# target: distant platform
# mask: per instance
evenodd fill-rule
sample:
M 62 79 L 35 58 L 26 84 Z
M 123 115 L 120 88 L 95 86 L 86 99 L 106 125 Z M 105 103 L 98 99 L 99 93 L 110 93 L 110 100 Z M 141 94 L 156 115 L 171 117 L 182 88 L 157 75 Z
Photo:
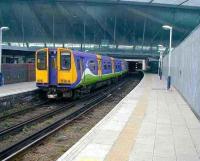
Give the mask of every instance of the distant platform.
M 57 161 L 200 161 L 200 123 L 191 110 L 189 106 L 175 89 L 173 88 L 169 91 L 166 90 L 166 82 L 159 80 L 158 75 L 146 74 L 138 86 L 129 93 L 124 99 L 120 101 L 116 107 L 71 148 L 60 157 Z
M 13 95 L 20 94 L 33 91 L 37 89 L 35 82 L 24 82 L 22 83 L 10 84 L 2 86 L 0 86 L 0 98 L 3 97 L 9 96 Z

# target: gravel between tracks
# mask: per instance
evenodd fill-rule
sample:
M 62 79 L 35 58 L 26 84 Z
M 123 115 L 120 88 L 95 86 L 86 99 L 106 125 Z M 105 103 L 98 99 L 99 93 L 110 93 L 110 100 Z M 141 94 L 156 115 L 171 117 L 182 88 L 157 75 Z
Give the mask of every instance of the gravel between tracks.
M 123 98 L 139 83 L 139 79 L 137 79 L 133 78 L 128 84 L 128 85 L 123 86 L 123 89 L 120 89 L 111 96 L 110 96 L 108 100 L 106 100 L 99 104 L 92 110 L 89 113 L 85 114 L 68 125 L 64 128 L 60 130 L 56 133 L 41 142 L 35 146 L 26 151 L 15 158 L 11 160 L 14 161 L 53 161 L 60 157 L 60 156 L 72 146 L 83 136 L 102 119 L 107 114 L 112 110 L 119 101 Z

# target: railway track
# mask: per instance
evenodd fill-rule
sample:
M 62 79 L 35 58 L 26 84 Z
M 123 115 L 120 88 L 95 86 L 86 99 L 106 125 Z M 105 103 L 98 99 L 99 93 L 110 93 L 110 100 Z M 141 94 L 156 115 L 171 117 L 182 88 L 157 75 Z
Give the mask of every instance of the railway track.
M 93 107 L 101 102 L 105 99 L 109 97 L 112 92 L 126 83 L 128 81 L 124 81 L 118 85 L 108 89 L 103 90 L 88 97 L 84 98 L 86 101 L 80 105 L 74 105 L 72 102 L 70 105 L 66 105 L 57 110 L 61 112 L 61 108 L 69 110 L 69 109 L 73 107 L 73 110 L 69 112 L 66 116 L 58 120 L 50 125 L 28 137 L 9 147 L 0 152 L 0 160 L 5 161 L 15 156 L 43 139 L 52 134 L 61 128 L 87 112 L 93 108 Z M 22 128 L 26 124 L 24 123 L 23 123 L 17 127 L 6 130 L 8 131 L 3 132 L 1 136 L 5 135 L 4 136 L 13 130 L 18 130 L 18 127 Z M 50 115 L 49 113 L 49 115 L 53 116 L 53 114 L 52 110 Z M 41 116 L 44 117 L 51 117 L 49 116 Z M 31 122 L 30 119 L 29 122 Z
M 88 96 L 88 95 L 83 97 L 83 98 L 78 101 L 70 103 L 63 105 L 56 106 L 55 109 L 48 112 L 42 114 L 38 116 L 36 116 L 28 120 L 23 121 L 8 128 L 1 130 L 0 131 L 0 140 L 4 137 L 10 134 L 12 134 L 18 132 L 24 128 L 25 126 L 29 126 L 34 123 L 40 122 L 53 116 L 57 114 L 62 112 L 63 111 L 68 110 L 74 106 L 76 102 L 76 105 L 78 102 L 86 100 L 96 96 L 103 91 L 100 90 L 100 91 L 95 93 Z M 18 114 L 23 115 L 21 114 L 24 113 L 24 110 L 22 110 L 15 113 L 10 114 L 4 117 L 13 116 Z M 48 102 L 45 102 L 45 103 L 35 106 L 31 107 L 28 109 L 26 110 L 30 111 L 30 109 L 38 108 L 39 106 L 43 105 Z M 104 92 L 109 89 L 103 89 Z M 21 113 L 19 112 L 23 112 Z
M 34 109 L 39 108 L 49 102 L 50 101 L 45 101 L 43 102 L 28 108 L 25 108 L 25 109 L 10 113 L 0 117 L 0 121 L 2 121 L 6 119 L 21 115 L 30 111 Z
M 74 104 L 72 103 L 68 103 L 70 104 L 64 105 L 51 111 L 38 116 L 34 117 L 31 119 L 20 123 L 10 127 L 1 131 L 0 132 L 0 138 L 2 138 L 2 137 L 18 130 L 18 131 L 22 129 L 25 126 L 27 126 L 33 123 L 35 123 L 39 121 L 41 121 L 50 117 L 51 117 L 56 114 L 66 109 L 67 107 L 68 109 L 71 108 Z

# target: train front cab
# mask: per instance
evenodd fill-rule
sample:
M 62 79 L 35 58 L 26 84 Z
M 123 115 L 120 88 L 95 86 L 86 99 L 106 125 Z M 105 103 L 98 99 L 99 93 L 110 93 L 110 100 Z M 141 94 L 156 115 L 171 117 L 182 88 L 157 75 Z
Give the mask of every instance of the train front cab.
M 36 81 L 38 86 L 45 87 L 56 86 L 57 84 L 57 52 L 54 50 L 51 51 L 47 48 L 39 50 L 36 53 Z
M 50 96 L 52 97 L 56 97 L 56 93 L 57 77 L 57 51 L 55 50 L 50 50 L 47 48 L 43 48 L 45 49 L 41 49 L 36 52 L 36 80 L 37 86 L 41 89 L 42 89 L 47 92 L 48 97 L 50 92 L 55 94 Z
M 46 91 L 49 98 L 53 98 L 57 97 L 57 94 L 64 94 L 71 95 L 70 86 L 76 81 L 77 77 L 74 60 L 74 58 L 71 50 L 64 48 L 59 48 L 56 50 L 51 50 L 47 48 L 43 48 L 45 49 L 38 50 L 36 53 L 36 82 L 38 87 L 43 89 Z
M 61 94 L 62 92 L 62 97 L 71 97 L 72 95 L 72 90 L 74 87 L 72 86 L 76 83 L 77 79 L 77 71 L 75 62 L 75 58 L 72 50 L 64 48 L 58 48 L 58 53 L 57 60 L 58 58 L 57 65 L 58 70 L 57 79 L 57 89 Z

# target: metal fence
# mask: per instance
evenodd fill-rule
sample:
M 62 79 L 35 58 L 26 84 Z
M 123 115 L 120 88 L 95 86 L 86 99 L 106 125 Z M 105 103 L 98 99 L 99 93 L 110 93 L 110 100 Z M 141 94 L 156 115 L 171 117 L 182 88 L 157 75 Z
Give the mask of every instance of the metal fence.
M 182 95 L 187 101 L 198 116 L 200 116 L 200 43 L 199 45 L 200 39 L 200 26 L 198 26 L 180 45 L 173 50 L 171 58 L 171 71 L 172 83 L 179 91 Z M 164 57 L 163 67 L 164 65 L 163 72 L 166 78 L 167 76 L 168 68 L 168 55 Z
M 4 83 L 7 84 L 23 82 L 35 81 L 35 65 L 33 64 L 2 64 L 2 71 L 4 78 Z

